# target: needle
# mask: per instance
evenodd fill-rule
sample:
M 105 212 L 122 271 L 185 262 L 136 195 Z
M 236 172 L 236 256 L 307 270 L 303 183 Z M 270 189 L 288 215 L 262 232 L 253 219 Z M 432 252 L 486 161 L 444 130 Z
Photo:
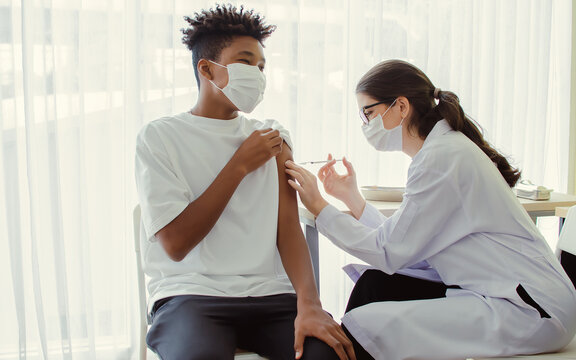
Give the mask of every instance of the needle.
M 327 163 L 331 161 L 342 161 L 342 159 L 335 159 L 331 160 L 327 160 L 313 161 L 303 162 L 297 163 L 300 165 L 310 164 L 314 164 Z

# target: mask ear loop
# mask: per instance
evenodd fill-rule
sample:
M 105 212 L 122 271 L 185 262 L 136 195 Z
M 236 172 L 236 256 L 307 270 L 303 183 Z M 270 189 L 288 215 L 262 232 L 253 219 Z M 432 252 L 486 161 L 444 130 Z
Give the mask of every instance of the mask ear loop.
M 401 121 L 399 125 L 400 126 L 402 125 L 406 117 L 404 113 L 401 113 Z
M 227 68 L 227 66 L 220 64 L 211 60 L 207 60 L 210 62 L 221 67 L 226 68 Z
M 221 67 L 228 69 L 227 66 L 225 66 L 211 60 L 207 60 L 210 62 Z M 215 84 L 212 80 L 208 80 L 212 85 L 218 89 L 218 90 L 223 91 L 223 88 L 221 88 Z

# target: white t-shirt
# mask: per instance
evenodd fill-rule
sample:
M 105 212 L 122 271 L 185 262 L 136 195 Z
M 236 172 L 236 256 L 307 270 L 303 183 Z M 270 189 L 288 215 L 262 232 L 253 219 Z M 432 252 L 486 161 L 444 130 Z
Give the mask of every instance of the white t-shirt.
M 198 245 L 179 263 L 170 259 L 161 244 L 154 235 L 176 217 L 208 188 L 242 143 L 253 131 L 268 128 L 277 129 L 288 145 L 292 147 L 288 132 L 275 120 L 260 121 L 239 116 L 231 120 L 221 120 L 198 117 L 187 112 L 175 116 L 161 118 L 146 124 L 137 137 L 135 172 L 142 216 L 141 229 L 142 258 L 144 270 L 148 277 L 149 309 L 156 300 L 171 296 L 189 294 L 219 296 L 262 296 L 283 293 L 294 293 L 293 288 L 284 270 L 276 247 L 279 197 L 277 167 L 275 157 L 246 176 L 239 185 L 214 227 Z

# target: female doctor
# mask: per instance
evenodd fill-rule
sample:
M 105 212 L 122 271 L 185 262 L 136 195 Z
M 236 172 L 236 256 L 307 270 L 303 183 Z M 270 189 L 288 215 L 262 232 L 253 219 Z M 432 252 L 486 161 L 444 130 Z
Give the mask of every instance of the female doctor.
M 353 165 L 344 159 L 347 174 L 338 174 L 333 167 L 335 160 L 328 163 L 317 173 L 327 193 L 343 201 L 349 208 L 353 216 L 342 213 L 328 203 L 319 192 L 315 176 L 292 162 L 287 162 L 287 173 L 294 178 L 288 182 L 298 192 L 303 203 L 316 217 L 317 229 L 339 247 L 372 266 L 356 281 L 342 324 L 354 342 L 357 359 L 456 359 L 538 353 L 558 350 L 570 342 L 576 330 L 576 295 L 574 287 L 551 250 L 511 190 L 521 173 L 486 142 L 478 128 L 464 113 L 456 94 L 436 88 L 421 70 L 404 61 L 392 60 L 379 63 L 361 78 L 356 89 L 363 131 L 369 143 L 379 151 L 401 150 L 412 158 L 404 197 L 399 209 L 388 219 L 364 200 L 358 190 Z

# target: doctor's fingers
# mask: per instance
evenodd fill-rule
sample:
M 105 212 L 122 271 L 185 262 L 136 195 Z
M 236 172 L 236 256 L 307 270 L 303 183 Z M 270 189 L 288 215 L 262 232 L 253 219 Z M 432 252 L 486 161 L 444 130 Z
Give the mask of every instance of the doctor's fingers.
M 347 170 L 349 175 L 355 176 L 356 174 L 354 169 L 352 163 L 347 160 L 346 157 L 343 157 L 343 163 Z
M 318 176 L 322 182 L 323 180 L 323 179 L 326 175 L 328 170 L 329 170 L 333 167 L 336 162 L 336 160 L 331 160 L 320 168 L 318 172 Z
M 291 179 L 288 179 L 288 182 L 291 187 L 296 191 L 299 193 L 302 193 L 304 190 L 297 182 Z
M 309 171 L 298 165 L 293 161 L 291 160 L 287 160 L 285 163 L 286 168 L 296 171 L 302 174 L 304 174 L 308 173 L 313 176 Z
M 302 187 L 305 183 L 306 185 L 306 180 L 304 175 L 301 173 L 295 170 L 289 169 L 285 169 L 286 173 L 293 177 Z

